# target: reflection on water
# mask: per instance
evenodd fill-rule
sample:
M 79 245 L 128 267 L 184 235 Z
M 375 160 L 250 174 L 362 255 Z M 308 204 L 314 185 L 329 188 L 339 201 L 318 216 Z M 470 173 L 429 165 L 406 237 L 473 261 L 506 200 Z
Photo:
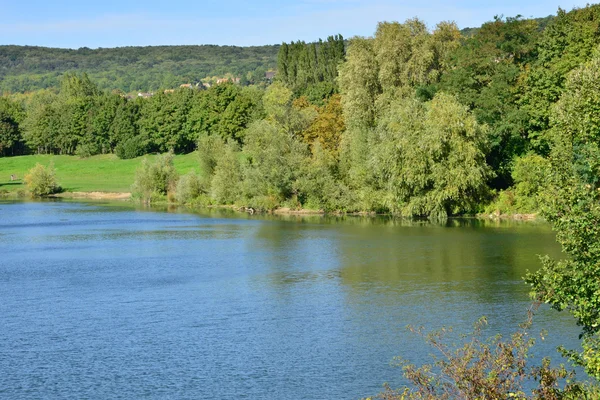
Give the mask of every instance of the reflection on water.
M 72 397 L 79 398 L 292 398 L 315 399 L 359 398 L 379 392 L 382 382 L 401 385 L 401 372 L 389 365 L 397 354 L 416 362 L 426 361 L 431 350 L 404 328 L 408 324 L 436 328 L 447 324 L 465 332 L 481 314 L 490 319 L 489 333 L 507 332 L 524 318 L 528 302 L 527 288 L 521 279 L 528 269 L 538 268 L 538 254 L 561 255 L 547 224 L 469 220 L 452 220 L 442 225 L 380 217 L 252 216 L 220 210 L 192 214 L 176 208 L 163 210 L 139 209 L 124 203 L 76 203 L 64 202 L 22 203 L 0 202 L 0 317 L 0 398 L 27 398 Z M 568 317 L 545 309 L 537 316 L 538 327 L 550 329 L 550 339 L 537 350 L 540 355 L 553 355 L 556 343 L 577 343 L 577 330 Z

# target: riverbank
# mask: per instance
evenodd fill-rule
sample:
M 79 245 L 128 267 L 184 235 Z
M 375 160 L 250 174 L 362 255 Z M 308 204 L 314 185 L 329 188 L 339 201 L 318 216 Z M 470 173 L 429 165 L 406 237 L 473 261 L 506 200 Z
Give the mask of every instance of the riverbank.
M 164 202 L 153 205 L 184 206 L 193 210 L 204 209 L 218 209 L 231 210 L 236 212 L 254 215 L 255 214 L 263 214 L 297 216 L 322 216 L 327 215 L 340 216 L 342 215 L 372 217 L 385 215 L 389 214 L 379 214 L 372 212 L 353 212 L 349 213 L 341 212 L 325 212 L 324 210 L 302 209 L 294 209 L 287 207 L 282 207 L 267 211 L 259 211 L 253 208 L 230 205 L 210 205 L 198 206 Z M 81 192 L 62 192 L 49 196 L 55 198 L 91 200 L 104 200 L 127 201 L 131 200 L 131 192 L 109 192 L 97 191 Z M 471 218 L 494 221 L 538 221 L 542 218 L 537 214 L 495 214 L 480 213 L 482 214 L 454 216 L 450 218 Z M 0 189 L 0 198 L 11 199 L 17 199 L 27 197 L 25 190 L 25 186 L 19 184 L 20 188 L 19 190 L 8 191 Z

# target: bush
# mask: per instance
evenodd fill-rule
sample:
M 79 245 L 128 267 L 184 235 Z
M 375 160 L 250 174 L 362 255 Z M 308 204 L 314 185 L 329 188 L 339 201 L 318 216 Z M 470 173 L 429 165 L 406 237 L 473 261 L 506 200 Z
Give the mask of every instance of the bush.
M 451 329 L 443 329 L 425 335 L 422 330 L 411 329 L 424 337 L 427 342 L 440 353 L 440 357 L 434 363 L 418 367 L 401 360 L 405 377 L 412 383 L 412 387 L 394 390 L 388 387 L 377 397 L 386 400 L 433 399 L 505 399 L 509 398 L 545 400 L 573 399 L 596 399 L 598 394 L 598 386 L 588 383 L 574 381 L 575 372 L 567 371 L 563 365 L 552 367 L 548 358 L 544 358 L 539 365 L 532 365 L 530 350 L 537 342 L 530 333 L 535 306 L 529 311 L 527 320 L 508 339 L 498 335 L 488 339 L 482 338 L 482 330 L 486 323 L 485 317 L 479 320 L 471 334 L 462 336 L 460 344 L 449 344 L 447 336 Z
M 550 164 L 548 160 L 537 154 L 531 153 L 517 159 L 513 169 L 512 176 L 515 182 L 515 193 L 517 200 L 517 209 L 521 212 L 535 212 L 539 211 L 540 205 L 540 201 L 539 196 L 545 187 L 547 178 L 550 172 Z
M 121 142 L 116 146 L 115 151 L 116 155 L 121 159 L 130 159 L 138 157 L 148 153 L 148 149 L 147 141 L 141 136 L 135 136 Z
M 303 165 L 309 152 L 307 145 L 301 142 L 293 136 L 271 123 L 264 121 L 254 122 L 247 130 L 243 151 L 246 157 L 245 162 L 242 167 L 244 178 L 244 196 L 249 199 L 265 196 L 276 199 L 280 202 L 297 194 L 297 181 L 302 172 Z
M 75 152 L 78 157 L 83 158 L 87 158 L 100 153 L 100 150 L 97 144 L 87 143 L 80 143 L 77 147 Z
M 486 208 L 485 213 L 492 213 L 509 214 L 514 213 L 535 213 L 540 211 L 541 205 L 541 194 L 546 186 L 547 177 L 550 173 L 550 162 L 545 158 L 532 152 L 516 159 L 512 173 L 512 177 L 515 183 L 513 187 L 500 192 L 495 201 Z
M 313 153 L 309 160 L 303 165 L 304 170 L 299 180 L 298 185 L 300 193 L 300 197 L 303 207 L 310 209 L 315 209 L 327 211 L 346 210 L 350 206 L 348 201 L 349 191 L 337 177 L 335 172 L 336 166 L 336 161 L 331 154 L 324 150 L 320 142 L 315 141 L 313 145 Z
M 132 198 L 140 200 L 145 203 L 150 203 L 162 199 L 167 195 L 175 190 L 178 178 L 178 176 L 173 164 L 174 155 L 170 152 L 162 155 L 157 156 L 154 162 L 150 162 L 148 158 L 144 158 L 141 165 L 136 172 L 135 182 L 132 187 Z
M 180 178 L 177 184 L 176 191 L 176 198 L 178 202 L 184 204 L 189 203 L 196 199 L 201 195 L 205 193 L 204 192 L 199 176 L 194 172 L 190 172 Z
M 234 144 L 227 144 L 222 154 L 217 158 L 211 183 L 211 194 L 213 199 L 219 204 L 230 204 L 238 200 L 241 194 L 241 183 L 242 177 L 241 172 L 241 168 L 239 160 L 239 152 Z
M 61 190 L 56 181 L 54 165 L 51 163 L 47 166 L 38 163 L 24 176 L 24 181 L 32 197 L 41 197 L 56 193 Z

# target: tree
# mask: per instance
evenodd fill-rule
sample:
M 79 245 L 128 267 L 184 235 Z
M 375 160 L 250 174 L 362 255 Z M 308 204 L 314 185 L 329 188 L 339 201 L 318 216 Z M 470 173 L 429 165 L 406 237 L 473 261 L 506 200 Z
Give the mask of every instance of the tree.
M 172 151 L 176 153 L 184 153 L 192 151 L 195 145 L 195 139 L 190 131 L 186 127 L 194 91 L 184 88 L 171 93 L 160 92 L 145 100 L 141 103 L 140 116 L 138 121 L 139 131 L 142 136 L 148 138 L 149 142 L 150 150 L 160 152 Z
M 559 310 L 568 310 L 582 328 L 582 351 L 562 350 L 577 364 L 583 366 L 588 374 L 600 379 L 600 146 L 600 57 L 596 57 L 591 61 L 573 71 L 566 80 L 564 92 L 551 114 L 552 132 L 551 173 L 548 179 L 543 215 L 554 226 L 558 241 L 569 258 L 559 261 L 544 257 L 540 271 L 528 274 L 526 280 L 532 287 L 535 297 Z
M 175 193 L 178 176 L 173 164 L 173 153 L 166 153 L 156 157 L 152 162 L 148 158 L 144 158 L 141 165 L 136 171 L 135 181 L 132 187 L 132 197 L 140 200 L 145 203 L 150 203 L 159 200 L 170 193 Z
M 264 109 L 267 115 L 267 119 L 275 125 L 279 130 L 297 138 L 301 137 L 303 132 L 308 128 L 316 116 L 316 112 L 313 107 L 308 107 L 308 104 L 301 102 L 294 105 L 293 92 L 277 82 L 270 86 L 266 91 L 263 98 Z
M 41 91 L 34 94 L 31 99 L 27 108 L 27 115 L 23 121 L 24 137 L 27 144 L 31 149 L 39 154 L 47 154 L 54 153 L 57 148 L 57 130 L 58 120 L 57 111 L 55 105 L 57 101 L 57 95 L 48 91 Z
M 517 17 L 510 18 L 495 17 L 493 21 L 485 23 L 473 36 L 464 39 L 462 45 L 447 53 L 445 58 L 446 68 L 439 85 L 440 89 L 456 96 L 462 104 L 467 105 L 472 111 L 479 123 L 488 125 L 488 138 L 490 145 L 490 151 L 486 159 L 497 174 L 491 184 L 495 188 L 506 188 L 512 184 L 511 173 L 513 156 L 524 154 L 529 147 L 527 132 L 527 116 L 525 111 L 520 109 L 520 98 L 527 89 L 522 85 L 528 64 L 534 60 L 537 55 L 537 43 L 540 33 L 537 21 Z
M 396 100 L 391 104 L 388 112 L 383 118 L 376 131 L 376 136 L 369 165 L 374 173 L 375 188 L 384 191 L 386 205 L 392 211 L 407 216 L 428 216 L 434 218 L 442 218 L 462 212 L 473 210 L 480 198 L 485 192 L 489 169 L 485 162 L 485 132 L 477 123 L 474 117 L 452 96 L 440 93 L 429 103 L 423 103 L 414 98 Z
M 537 58 L 532 64 L 526 78 L 524 95 L 521 101 L 523 109 L 527 112 L 528 134 L 534 146 L 547 152 L 549 138 L 544 135 L 550 126 L 550 120 L 552 105 L 557 102 L 563 92 L 568 73 L 583 63 L 590 60 L 597 48 L 600 37 L 600 5 L 588 5 L 570 12 L 560 9 L 556 17 L 552 19 L 544 30 L 537 47 Z
M 306 43 L 301 41 L 281 44 L 278 54 L 278 71 L 277 80 L 293 92 L 295 97 L 306 96 L 317 104 L 338 91 L 337 86 L 338 66 L 345 60 L 345 44 L 342 35 L 328 36 L 327 41 L 320 40 L 316 43 Z
M 303 133 L 303 138 L 305 142 L 311 145 L 317 141 L 319 142 L 323 149 L 332 155 L 336 158 L 338 154 L 342 135 L 345 130 L 345 124 L 343 116 L 343 110 L 341 104 L 341 95 L 334 95 L 321 107 L 317 108 L 317 115 L 308 128 Z
M 350 40 L 347 55 L 347 61 L 340 66 L 339 76 L 339 82 L 346 125 L 351 129 L 361 129 L 375 126 L 376 112 L 375 103 L 382 90 L 378 75 L 379 69 L 372 40 L 357 37 Z
M 25 150 L 21 130 L 20 123 L 24 117 L 24 113 L 20 105 L 4 97 L 0 97 L 0 155 L 4 156 L 22 154 Z
M 302 166 L 307 154 L 307 146 L 301 142 L 293 135 L 274 124 L 266 121 L 257 121 L 250 126 L 245 134 L 245 144 L 243 150 L 245 161 L 242 167 L 244 178 L 244 195 L 249 199 L 270 198 L 275 204 L 298 194 L 296 182 L 302 170 Z
M 240 152 L 235 142 L 230 142 L 224 146 L 223 152 L 217 155 L 216 164 L 214 170 L 214 174 L 211 181 L 211 197 L 219 204 L 231 204 L 240 198 L 242 193 L 242 174 L 240 162 Z

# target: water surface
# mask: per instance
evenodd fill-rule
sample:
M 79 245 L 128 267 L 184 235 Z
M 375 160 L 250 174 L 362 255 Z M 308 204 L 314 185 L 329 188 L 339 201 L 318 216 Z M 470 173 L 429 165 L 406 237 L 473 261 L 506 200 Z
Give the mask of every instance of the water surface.
M 356 399 L 379 392 L 384 381 L 396 386 L 403 384 L 400 370 L 389 364 L 397 354 L 418 363 L 426 362 L 432 350 L 405 328 L 409 324 L 433 329 L 447 324 L 465 332 L 479 316 L 486 315 L 490 322 L 487 333 L 508 332 L 524 319 L 528 303 L 528 289 L 521 280 L 527 269 L 538 268 L 538 254 L 560 255 L 553 233 L 546 224 L 481 222 L 473 220 L 453 221 L 443 226 L 378 218 L 274 218 L 136 210 L 129 206 L 63 202 L 31 203 L 3 202 L 0 211 L 0 398 L 28 398 L 319 399 Z M 550 338 L 537 349 L 537 354 L 554 356 L 556 343 L 577 344 L 577 330 L 568 316 L 544 309 L 537 317 L 537 326 L 550 330 Z

